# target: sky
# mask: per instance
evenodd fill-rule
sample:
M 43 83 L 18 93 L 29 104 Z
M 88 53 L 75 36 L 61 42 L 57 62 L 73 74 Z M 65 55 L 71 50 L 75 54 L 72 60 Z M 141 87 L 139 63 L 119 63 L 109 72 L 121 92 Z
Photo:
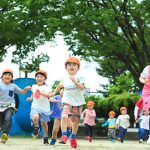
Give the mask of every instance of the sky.
M 71 53 L 71 52 L 68 51 L 69 45 L 68 47 L 61 36 L 57 36 L 54 43 L 47 42 L 43 45 L 42 45 L 37 48 L 35 53 L 37 54 L 44 53 L 46 52 L 48 55 L 50 59 L 51 60 L 47 63 L 41 63 L 40 65 L 40 69 L 42 69 L 46 71 L 48 75 L 48 78 L 46 82 L 50 87 L 53 85 L 54 81 L 59 80 L 60 80 L 63 75 L 66 72 L 64 67 L 64 63 Z M 97 92 L 95 91 L 100 90 L 103 88 L 99 85 L 102 84 L 107 84 L 108 82 L 107 78 L 104 78 L 98 75 L 96 72 L 97 63 L 95 62 L 86 62 L 82 60 L 81 61 L 81 67 L 78 73 L 85 78 L 85 84 L 88 89 L 89 87 L 91 92 Z M 11 63 L 12 55 L 12 51 L 16 50 L 15 49 L 15 47 L 11 47 L 8 51 L 8 53 L 6 56 L 6 57 L 2 63 L 0 63 L 0 76 L 2 71 L 2 70 L 6 68 L 12 68 L 14 72 L 14 79 L 19 77 L 19 66 Z M 34 78 L 34 76 L 35 72 L 28 74 L 28 77 Z M 21 77 L 24 77 L 24 73 L 21 73 Z M 79 57 L 78 57 L 79 59 L 81 58 Z

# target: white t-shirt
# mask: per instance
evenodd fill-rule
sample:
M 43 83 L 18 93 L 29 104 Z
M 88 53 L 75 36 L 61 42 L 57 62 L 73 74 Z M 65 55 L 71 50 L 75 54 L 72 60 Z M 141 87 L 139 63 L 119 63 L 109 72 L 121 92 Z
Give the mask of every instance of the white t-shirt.
M 45 97 L 41 95 L 40 96 L 39 100 L 38 98 L 37 100 L 34 96 L 34 94 L 37 89 L 45 93 L 49 93 L 50 91 L 50 89 L 47 85 L 39 86 L 36 84 L 37 85 L 33 85 L 32 88 L 33 96 L 33 100 L 32 104 L 31 109 L 33 108 L 38 109 L 42 112 L 47 114 L 48 116 L 50 113 L 50 103 L 48 99 L 48 98 Z
M 61 81 L 64 87 L 64 91 L 62 99 L 62 103 L 67 103 L 71 105 L 72 106 L 80 106 L 85 104 L 84 95 L 84 90 L 81 90 L 78 88 L 77 87 L 71 80 L 69 77 L 69 75 L 67 75 L 63 77 Z M 79 82 L 84 84 L 84 82 L 85 82 L 83 77 L 81 78 L 82 77 L 77 77 L 75 74 L 75 77 Z
M 145 67 L 140 75 L 142 76 L 140 77 L 147 78 L 148 78 L 148 75 L 149 65 Z
M 150 115 L 146 116 L 147 115 L 143 115 L 139 118 L 140 122 L 140 128 L 144 128 L 143 129 L 149 130 L 149 123 Z
M 125 129 L 127 129 L 130 125 L 129 119 L 130 119 L 129 115 L 127 114 L 125 115 L 119 115 L 117 119 L 116 124 L 117 124 Z

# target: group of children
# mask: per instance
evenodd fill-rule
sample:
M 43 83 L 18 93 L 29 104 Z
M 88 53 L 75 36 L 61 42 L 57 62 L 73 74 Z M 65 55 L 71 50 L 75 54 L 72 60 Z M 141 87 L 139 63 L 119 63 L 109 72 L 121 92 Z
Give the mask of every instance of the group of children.
M 129 115 L 127 113 L 127 108 L 125 107 L 121 107 L 120 109 L 120 113 L 121 113 L 116 119 L 115 117 L 116 113 L 113 111 L 111 111 L 107 114 L 109 115 L 109 119 L 103 124 L 102 123 L 102 127 L 108 126 L 108 136 L 110 139 L 110 141 L 115 142 L 116 138 L 116 132 L 117 128 L 119 130 L 119 134 L 117 140 L 121 142 L 122 143 L 123 143 L 124 137 L 127 131 L 127 129 L 130 125 L 129 119 L 130 119 Z
M 84 118 L 84 122 L 86 135 L 86 139 L 92 142 L 92 129 L 95 124 L 96 113 L 94 109 L 94 102 L 90 100 L 87 104 L 87 108 L 82 113 L 83 105 L 85 104 L 84 95 L 84 91 L 85 87 L 84 78 L 77 75 L 77 73 L 80 68 L 80 62 L 78 58 L 74 57 L 69 57 L 65 63 L 65 67 L 67 74 L 63 76 L 60 82 L 54 91 L 51 93 L 49 88 L 45 83 L 47 77 L 47 73 L 42 70 L 37 71 L 35 75 L 36 83 L 33 87 L 28 86 L 21 90 L 16 84 L 12 83 L 13 79 L 13 71 L 10 69 L 5 69 L 2 74 L 2 81 L 0 84 L 0 126 L 2 134 L 1 137 L 2 143 L 6 143 L 8 139 L 9 130 L 10 130 L 12 122 L 12 116 L 15 109 L 15 103 L 14 94 L 17 93 L 25 94 L 28 90 L 32 91 L 31 97 L 27 98 L 27 101 L 32 101 L 30 116 L 34 126 L 33 133 L 33 137 L 37 137 L 40 131 L 40 127 L 39 123 L 40 121 L 44 132 L 43 139 L 44 144 L 49 144 L 48 137 L 48 124 L 47 124 L 50 120 L 50 116 L 55 118 L 52 133 L 52 137 L 49 145 L 54 145 L 56 142 L 58 131 L 61 126 L 62 135 L 60 139 L 59 143 L 66 144 L 69 138 L 70 141 L 71 148 L 77 148 L 77 144 L 76 135 L 78 130 L 79 120 Z M 127 107 L 120 107 L 121 116 L 120 114 L 116 120 L 115 116 L 115 112 L 110 110 L 109 115 L 109 119 L 101 126 L 108 126 L 108 134 L 111 141 L 115 141 L 116 128 L 120 129 L 119 130 L 119 136 L 118 140 L 122 142 L 125 134 L 130 124 L 129 121 L 129 116 L 127 113 Z M 68 139 L 68 134 L 67 130 L 68 128 L 71 132 Z M 55 94 L 59 93 L 59 95 Z
M 13 70 L 9 69 L 4 70 L 2 74 L 2 81 L 0 85 L 0 124 L 2 135 L 1 134 L 2 143 L 6 143 L 8 139 L 9 130 L 10 130 L 12 122 L 12 116 L 15 109 L 15 103 L 14 94 L 17 93 L 25 94 L 29 90 L 33 91 L 31 97 L 27 98 L 27 101 L 32 101 L 30 116 L 34 126 L 33 134 L 34 138 L 38 136 L 40 128 L 39 121 L 41 123 L 44 133 L 43 140 L 44 138 L 44 144 L 48 144 L 48 124 L 47 124 L 50 120 L 50 115 L 53 115 L 55 118 L 54 125 L 52 133 L 52 138 L 49 145 L 54 145 L 56 141 L 58 130 L 61 125 L 62 135 L 59 143 L 65 144 L 68 139 L 67 128 L 71 128 L 71 133 L 69 138 L 71 147 L 76 149 L 77 145 L 76 136 L 78 130 L 78 126 L 84 103 L 85 105 L 84 94 L 84 90 L 85 88 L 84 83 L 84 79 L 79 77 L 76 75 L 80 67 L 80 62 L 78 58 L 74 57 L 71 57 L 66 60 L 65 64 L 65 68 L 67 73 L 62 79 L 59 84 L 54 91 L 55 92 L 50 92 L 49 87 L 45 83 L 47 77 L 47 73 L 42 70 L 37 71 L 35 75 L 36 84 L 31 87 L 29 86 L 24 88 L 23 90 L 13 83 L 12 84 L 13 78 Z M 52 105 L 52 110 L 50 110 L 50 102 L 57 103 Z M 60 91 L 60 97 L 54 96 Z M 61 90 L 63 90 L 63 97 L 61 94 Z

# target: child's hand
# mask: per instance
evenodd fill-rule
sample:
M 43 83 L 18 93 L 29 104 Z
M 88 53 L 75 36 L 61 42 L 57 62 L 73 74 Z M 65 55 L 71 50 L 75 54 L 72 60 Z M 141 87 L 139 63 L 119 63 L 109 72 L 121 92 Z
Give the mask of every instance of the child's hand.
M 25 87 L 26 92 L 27 91 L 32 89 L 31 86 L 26 86 L 28 87 Z
M 28 101 L 32 101 L 32 97 L 29 97 L 25 100 Z
M 72 75 L 68 77 L 74 82 L 76 81 L 75 77 Z
M 105 124 L 102 124 L 101 127 L 105 127 Z

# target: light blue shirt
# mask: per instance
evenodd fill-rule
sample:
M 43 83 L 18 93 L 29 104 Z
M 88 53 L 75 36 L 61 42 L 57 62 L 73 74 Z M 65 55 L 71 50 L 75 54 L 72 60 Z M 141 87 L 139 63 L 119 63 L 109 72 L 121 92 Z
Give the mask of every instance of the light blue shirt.
M 15 102 L 14 95 L 15 93 L 19 93 L 19 92 L 21 89 L 15 84 L 14 83 L 6 84 L 3 82 L 1 83 L 0 84 L 0 108 L 2 105 L 2 108 L 5 104 L 5 106 L 14 104 L 15 107 Z

